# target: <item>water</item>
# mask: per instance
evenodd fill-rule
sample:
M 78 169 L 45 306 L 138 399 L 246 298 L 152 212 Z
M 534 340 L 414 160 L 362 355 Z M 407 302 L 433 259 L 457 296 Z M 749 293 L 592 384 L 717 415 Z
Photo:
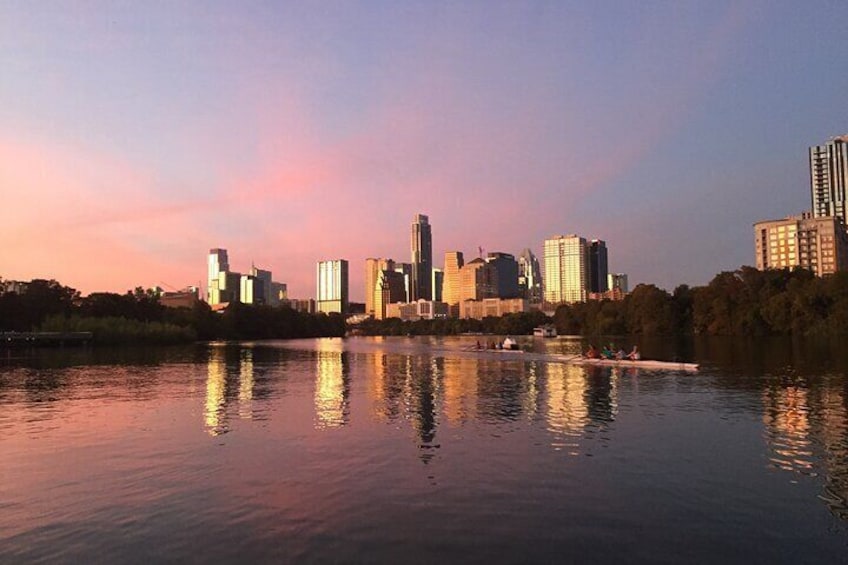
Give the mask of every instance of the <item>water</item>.
M 0 562 L 212 562 L 529 563 L 533 562 L 654 563 L 845 563 L 848 550 L 848 391 L 843 359 L 820 344 L 805 346 L 783 342 L 672 344 L 662 341 L 640 343 L 646 354 L 695 358 L 704 365 L 699 373 L 595 369 L 546 362 L 543 355 L 463 352 L 480 337 L 456 338 L 363 338 L 200 346 L 183 349 L 5 351 L 0 362 Z M 563 339 L 532 342 L 537 350 L 576 353 L 581 342 Z

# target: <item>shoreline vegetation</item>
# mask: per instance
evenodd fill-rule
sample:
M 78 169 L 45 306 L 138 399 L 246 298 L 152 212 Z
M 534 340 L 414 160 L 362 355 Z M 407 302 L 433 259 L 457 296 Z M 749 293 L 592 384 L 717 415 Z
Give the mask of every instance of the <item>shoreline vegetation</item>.
M 699 335 L 732 336 L 802 336 L 820 338 L 848 335 L 848 271 L 819 278 L 803 268 L 761 271 L 745 265 L 737 270 L 717 274 L 708 285 L 699 287 L 679 286 L 670 293 L 651 284 L 640 284 L 620 302 L 607 300 L 559 305 L 552 320 L 540 311 L 514 314 L 480 320 L 450 318 L 407 322 L 397 319 L 377 320 L 369 319 L 355 326 L 358 335 L 456 335 L 466 333 L 529 335 L 536 326 L 553 322 L 560 335 L 629 335 L 662 336 Z M 307 314 L 284 307 L 257 306 L 232 303 L 224 313 L 216 313 L 203 301 L 190 308 L 167 308 L 159 303 L 157 293 L 138 288 L 125 294 L 95 293 L 85 297 L 54 280 L 35 279 L 21 293 L 7 292 L 0 295 L 0 331 L 92 332 L 92 344 L 114 345 L 137 344 L 175 344 L 199 341 L 343 337 L 348 329 L 342 314 Z
M 723 336 L 800 336 L 822 338 L 848 335 L 848 271 L 818 278 L 810 271 L 801 268 L 762 271 L 744 265 L 739 270 L 717 274 L 708 285 L 699 287 L 679 286 L 670 293 L 651 284 L 640 284 L 621 301 L 602 300 L 559 305 L 552 320 L 559 335 L 607 336 L 612 335 L 677 336 L 698 335 Z M 397 319 L 367 321 L 359 326 L 364 335 L 452 335 L 471 332 L 517 335 L 531 334 L 533 327 L 552 321 L 535 312 L 478 320 L 445 319 L 404 322 Z
M 123 295 L 114 293 L 95 293 L 82 298 L 75 289 L 64 286 L 53 280 L 32 280 L 23 293 L 0 293 L 0 331 L 92 332 L 92 345 L 168 345 L 190 343 L 195 341 L 281 339 L 308 337 L 335 337 L 345 335 L 345 321 L 343 316 L 336 314 L 308 314 L 281 307 L 255 306 L 233 303 L 224 313 L 216 313 L 204 302 L 199 302 L 190 308 L 169 308 L 161 305 L 155 292 L 138 288 Z

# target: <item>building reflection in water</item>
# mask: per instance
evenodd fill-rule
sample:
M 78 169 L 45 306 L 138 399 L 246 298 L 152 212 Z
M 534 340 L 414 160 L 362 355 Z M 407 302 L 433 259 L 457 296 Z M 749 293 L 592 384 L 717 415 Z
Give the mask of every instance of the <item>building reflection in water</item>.
M 828 387 L 823 390 L 820 398 L 822 414 L 820 419 L 820 430 L 816 430 L 819 426 L 814 426 L 825 449 L 827 480 L 823 497 L 833 513 L 844 520 L 848 520 L 848 413 L 844 385 L 840 382 L 838 386 Z
M 339 340 L 322 340 L 321 346 L 316 352 L 316 381 L 314 399 L 316 418 L 316 428 L 321 429 L 335 428 L 346 425 L 349 421 L 349 397 L 350 393 L 348 352 L 343 351 L 343 343 Z
M 584 367 L 566 364 L 552 363 L 546 365 L 546 418 L 548 429 L 556 437 L 552 444 L 555 449 L 565 451 L 572 455 L 578 455 L 580 451 L 580 441 L 585 439 L 591 434 L 590 430 L 602 429 L 614 421 L 618 410 L 618 396 L 617 383 L 621 376 L 617 370 L 604 367 Z
M 212 347 L 209 352 L 207 368 L 206 399 L 204 413 L 204 421 L 207 432 L 211 435 L 216 436 L 227 432 L 226 418 L 225 414 L 226 408 L 226 352 L 224 347 Z
M 613 422 L 618 411 L 618 382 L 621 377 L 622 369 L 615 367 L 608 368 L 606 367 L 591 366 L 585 368 L 587 376 L 586 402 L 589 418 L 592 423 L 604 425 Z
M 438 391 L 438 385 L 443 366 L 443 360 L 431 359 L 429 363 L 421 363 L 417 368 L 416 375 L 411 379 L 409 408 L 419 443 L 419 449 L 428 450 L 440 447 L 435 443 L 437 423 L 436 396 Z M 422 460 L 426 463 L 432 458 L 432 453 L 424 451 L 421 456 Z M 412 368 L 412 360 L 410 356 L 409 363 Z
M 460 425 L 472 419 L 478 400 L 477 395 L 479 375 L 479 359 L 472 357 L 467 358 L 451 358 L 444 361 L 443 382 L 443 413 L 446 421 L 453 425 Z
M 433 458 L 432 450 L 440 447 L 435 442 L 438 423 L 438 399 L 444 394 L 443 387 L 447 386 L 445 376 L 448 370 L 444 359 L 440 357 L 426 357 L 418 355 L 388 354 L 379 352 L 366 357 L 371 367 L 370 378 L 367 388 L 373 416 L 378 420 L 393 422 L 403 418 L 412 425 L 417 445 L 422 452 L 421 458 L 426 464 Z
M 236 375 L 238 383 L 238 415 L 240 419 L 252 419 L 254 415 L 253 403 L 256 385 L 254 361 L 255 350 L 251 347 L 235 347 L 221 345 L 210 347 L 207 363 L 206 397 L 204 411 L 204 425 L 209 434 L 215 436 L 227 433 L 229 429 L 227 406 L 234 394 Z M 232 363 L 228 362 L 228 356 Z
M 374 367 L 371 377 L 372 381 L 368 388 L 372 401 L 372 411 L 380 421 L 394 422 L 404 415 L 404 403 L 409 401 L 408 392 L 412 378 L 411 369 L 411 357 L 407 355 L 378 353 L 369 357 Z
M 254 378 L 254 350 L 251 348 L 243 348 L 241 353 L 239 376 L 239 417 L 243 419 L 252 419 L 253 415 L 252 404 L 253 400 Z
M 825 475 L 825 484 L 820 498 L 826 503 L 833 514 L 848 521 L 848 415 L 844 385 L 841 377 L 832 382 L 827 378 L 815 386 L 805 382 L 769 388 L 763 392 L 763 419 L 766 429 L 766 440 L 772 453 L 770 461 L 776 468 L 802 475 Z
M 525 387 L 524 363 L 506 363 L 499 359 L 483 359 L 479 366 L 477 416 L 483 420 L 496 422 L 507 421 L 515 421 L 520 419 L 523 410 Z
M 388 383 L 386 375 L 387 355 L 383 353 L 377 353 L 364 356 L 363 362 L 368 364 L 368 370 L 366 373 L 368 377 L 367 388 L 366 388 L 370 406 L 370 412 L 372 416 L 379 421 L 392 421 L 391 411 L 383 407 L 386 405 Z
M 547 392 L 546 415 L 548 430 L 554 433 L 556 439 L 551 445 L 558 450 L 566 450 L 569 454 L 577 455 L 579 446 L 578 440 L 588 419 L 588 410 L 586 404 L 586 391 L 587 385 L 585 372 L 582 367 L 561 363 L 548 363 L 547 368 L 547 376 L 546 387 Z
M 793 386 L 766 390 L 763 399 L 765 409 L 763 420 L 769 435 L 769 441 L 772 452 L 770 459 L 773 465 L 781 469 L 809 474 L 813 467 L 811 445 L 809 438 L 810 428 L 808 397 L 807 389 Z

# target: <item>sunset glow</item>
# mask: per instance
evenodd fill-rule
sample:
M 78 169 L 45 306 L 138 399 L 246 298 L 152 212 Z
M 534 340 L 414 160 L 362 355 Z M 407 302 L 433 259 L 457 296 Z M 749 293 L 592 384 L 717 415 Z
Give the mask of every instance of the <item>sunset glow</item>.
M 62 8 L 8 2 L 0 10 L 0 184 L 2 188 L 0 277 L 11 279 L 53 278 L 82 291 L 123 291 L 138 286 L 204 286 L 206 252 L 212 247 L 228 248 L 234 270 L 245 271 L 254 262 L 288 285 L 290 297 L 314 297 L 316 261 L 335 256 L 350 261 L 351 300 L 363 301 L 364 259 L 372 256 L 409 261 L 408 226 L 414 213 L 428 214 L 432 225 L 434 264 L 440 268 L 446 250 L 541 251 L 542 240 L 560 232 L 607 240 L 611 269 L 670 289 L 679 283 L 702 284 L 717 272 L 752 263 L 751 223 L 808 209 L 806 147 L 848 130 L 844 122 L 845 58 L 818 56 L 843 30 L 847 6 L 833 3 L 825 20 L 798 3 L 752 1 L 643 7 L 639 4 L 432 3 L 215 6 L 200 3 L 175 6 L 73 4 Z

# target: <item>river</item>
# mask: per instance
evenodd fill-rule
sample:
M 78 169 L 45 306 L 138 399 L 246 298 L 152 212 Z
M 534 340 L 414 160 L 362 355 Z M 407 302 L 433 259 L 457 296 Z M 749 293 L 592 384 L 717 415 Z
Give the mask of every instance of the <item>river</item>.
M 520 338 L 533 355 L 465 352 L 483 335 L 448 338 L 358 338 L 199 345 L 184 348 L 0 350 L 0 562 L 56 562 L 537 563 L 834 563 L 848 560 L 848 364 L 840 345 L 769 341 L 670 343 L 667 339 L 639 342 L 647 356 L 694 360 L 702 365 L 698 372 L 589 368 L 547 361 L 541 352 L 577 353 L 585 340 Z

